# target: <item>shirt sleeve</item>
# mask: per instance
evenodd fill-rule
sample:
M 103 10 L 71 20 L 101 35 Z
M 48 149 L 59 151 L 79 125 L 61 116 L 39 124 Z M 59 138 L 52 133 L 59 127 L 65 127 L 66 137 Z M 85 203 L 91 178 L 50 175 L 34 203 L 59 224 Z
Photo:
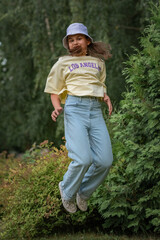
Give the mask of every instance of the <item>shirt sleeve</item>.
M 100 82 L 101 82 L 103 86 L 104 92 L 105 94 L 107 92 L 107 88 L 105 83 L 106 77 L 106 68 L 104 60 L 102 63 L 101 75 L 100 78 Z
M 59 60 L 53 65 L 53 66 L 47 78 L 46 85 L 44 91 L 44 92 L 52 94 L 57 94 L 57 95 L 61 94 L 61 93 L 65 87 L 65 79 L 63 75 L 63 69 L 62 65 Z

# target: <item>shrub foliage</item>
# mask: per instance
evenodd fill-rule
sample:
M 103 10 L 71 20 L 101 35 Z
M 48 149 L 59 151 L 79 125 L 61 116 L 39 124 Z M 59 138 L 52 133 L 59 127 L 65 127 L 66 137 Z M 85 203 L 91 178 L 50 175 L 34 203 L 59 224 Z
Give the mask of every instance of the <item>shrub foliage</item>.
M 141 46 L 141 51 L 135 50 L 135 54 L 130 57 L 123 72 L 126 78 L 130 90 L 124 94 L 124 99 L 121 103 L 121 109 L 111 118 L 114 134 L 113 140 L 117 161 L 112 169 L 107 181 L 103 187 L 99 188 L 95 194 L 95 201 L 99 206 L 99 210 L 105 219 L 104 227 L 108 229 L 135 232 L 141 231 L 146 232 L 152 231 L 156 232 L 160 232 L 160 200 L 159 196 L 160 190 L 160 165 L 159 161 L 160 151 L 160 106 L 160 33 L 159 29 L 160 19 L 160 7 L 157 7 L 154 11 L 151 25 L 146 28 L 143 35 L 140 40 Z
M 1 186 L 2 187 L 0 191 L 1 199 L 0 203 L 1 207 L 2 224 L 1 229 L 2 231 L 0 235 L 2 239 L 23 239 L 21 238 L 30 239 L 40 235 L 47 235 L 51 233 L 59 231 L 65 228 L 65 230 L 69 229 L 70 233 L 74 229 L 89 228 L 90 221 L 94 218 L 94 221 L 100 221 L 100 214 L 94 210 L 94 207 L 90 205 L 88 212 L 84 213 L 79 211 L 73 215 L 67 214 L 62 206 L 59 192 L 58 185 L 67 169 L 70 160 L 67 156 L 67 150 L 63 144 L 60 149 L 49 146 L 45 140 L 40 146 L 33 146 L 33 149 L 25 153 L 22 159 L 17 162 L 15 158 L 15 165 L 12 161 L 12 166 L 9 170 L 9 174 L 5 175 L 5 170 L 3 170 L 3 174 L 4 180 Z M 1 157 L 1 166 L 4 166 L 4 153 Z

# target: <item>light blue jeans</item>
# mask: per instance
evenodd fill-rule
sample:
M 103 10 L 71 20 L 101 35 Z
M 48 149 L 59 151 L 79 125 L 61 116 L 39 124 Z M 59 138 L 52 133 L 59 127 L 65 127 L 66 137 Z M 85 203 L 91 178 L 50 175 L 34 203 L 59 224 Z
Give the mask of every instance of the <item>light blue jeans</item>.
M 63 191 L 63 195 L 65 200 L 73 200 L 78 192 L 82 199 L 87 200 L 96 189 L 104 180 L 112 164 L 113 159 L 112 150 L 110 139 L 106 125 L 102 115 L 101 106 L 99 100 L 95 98 L 71 96 L 69 95 L 67 98 L 64 109 L 65 136 L 66 140 L 66 146 L 68 151 L 68 155 L 72 160 L 69 166 L 67 171 L 64 176 L 61 185 Z

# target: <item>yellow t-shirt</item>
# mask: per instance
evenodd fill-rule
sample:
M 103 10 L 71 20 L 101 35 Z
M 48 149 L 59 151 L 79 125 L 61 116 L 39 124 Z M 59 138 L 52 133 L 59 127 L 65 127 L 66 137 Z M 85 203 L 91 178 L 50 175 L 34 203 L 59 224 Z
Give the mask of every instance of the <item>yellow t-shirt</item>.
M 52 94 L 56 94 L 59 95 L 62 103 L 65 103 L 65 99 L 67 94 L 77 96 L 87 96 L 104 97 L 104 93 L 106 93 L 106 87 L 105 83 L 106 75 L 106 70 L 104 61 L 100 59 L 94 57 L 88 56 L 65 56 L 58 59 L 58 60 L 53 66 L 48 76 L 44 92 Z

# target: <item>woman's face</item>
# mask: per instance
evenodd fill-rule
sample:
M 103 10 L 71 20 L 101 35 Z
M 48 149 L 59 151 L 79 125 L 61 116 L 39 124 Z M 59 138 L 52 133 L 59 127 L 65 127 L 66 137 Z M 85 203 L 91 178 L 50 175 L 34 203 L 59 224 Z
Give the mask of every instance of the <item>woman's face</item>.
M 85 56 L 87 53 L 87 47 L 91 42 L 89 38 L 86 38 L 86 36 L 82 34 L 77 34 L 73 35 L 69 35 L 68 38 L 68 46 L 71 53 L 73 52 L 73 55 L 81 56 Z

